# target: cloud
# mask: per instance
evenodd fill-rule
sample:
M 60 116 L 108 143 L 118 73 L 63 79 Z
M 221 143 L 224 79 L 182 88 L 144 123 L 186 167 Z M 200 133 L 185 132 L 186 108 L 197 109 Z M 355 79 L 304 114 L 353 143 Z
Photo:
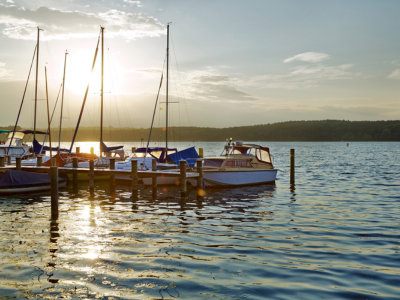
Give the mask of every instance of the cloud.
M 322 61 L 330 58 L 330 56 L 329 55 L 324 53 L 311 52 L 307 52 L 305 53 L 299 54 L 292 57 L 288 58 L 284 60 L 284 63 L 293 62 L 291 61 L 296 61 L 313 62 L 313 63 Z
M 136 6 L 141 7 L 142 5 L 141 6 L 141 1 L 126 0 L 123 1 L 130 4 L 138 5 Z
M 14 3 L 14 1 L 12 0 L 6 0 L 6 3 Z
M 221 101 L 219 100 L 230 101 L 253 101 L 258 99 L 249 94 L 239 90 L 238 88 L 232 86 L 221 84 L 203 84 L 197 83 L 199 84 L 191 84 L 191 90 L 190 94 L 195 98 L 199 98 L 202 100 L 214 100 Z
M 128 73 L 136 73 L 140 74 L 142 78 L 160 78 L 162 71 L 161 69 L 155 68 L 147 68 L 145 69 L 139 69 L 129 70 Z
M 35 10 L 30 10 L 19 8 L 15 6 L 6 6 L 0 3 L 0 25 L 3 25 L 2 33 L 8 37 L 13 39 L 36 40 L 36 27 L 38 26 L 44 30 L 44 34 L 43 39 L 48 40 L 55 39 L 64 40 L 74 38 L 84 38 L 97 37 L 100 25 L 104 27 L 108 38 L 119 37 L 128 40 L 132 40 L 142 37 L 150 37 L 159 36 L 165 33 L 165 27 L 155 18 L 143 13 L 128 13 L 114 9 L 106 12 L 96 14 L 79 12 L 63 11 L 46 7 L 40 7 Z
M 292 68 L 289 74 L 280 75 L 268 74 L 251 78 L 245 83 L 254 86 L 261 86 L 265 88 L 301 89 L 316 86 L 322 81 L 327 80 L 331 80 L 350 79 L 360 75 L 354 74 L 349 71 L 354 65 L 352 64 L 344 64 L 336 66 L 328 66 L 321 64 L 310 66 L 299 66 Z
M 195 79 L 198 79 L 200 83 L 201 82 L 205 83 L 208 82 L 219 82 L 230 81 L 230 78 L 228 76 L 220 75 L 203 75 L 205 76 L 200 76 Z
M 6 64 L 2 62 L 0 62 L 0 78 L 1 80 L 6 79 L 11 75 L 11 74 L 10 70 L 5 69 L 4 67 Z
M 395 79 L 400 79 L 400 69 L 398 69 L 394 70 L 390 75 L 389 73 L 388 78 Z

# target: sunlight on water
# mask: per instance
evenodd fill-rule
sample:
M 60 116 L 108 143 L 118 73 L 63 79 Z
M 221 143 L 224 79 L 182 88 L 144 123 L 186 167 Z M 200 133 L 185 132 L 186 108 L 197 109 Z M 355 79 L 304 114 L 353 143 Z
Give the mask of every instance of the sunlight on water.
M 228 189 L 207 189 L 205 199 L 197 198 L 196 189 L 189 189 L 189 198 L 181 199 L 177 187 L 159 188 L 157 196 L 152 196 L 151 188 L 141 189 L 138 199 L 130 199 L 130 188 L 119 185 L 114 189 L 106 182 L 97 182 L 94 195 L 90 193 L 87 183 L 83 183 L 77 188 L 70 185 L 60 196 L 60 216 L 57 222 L 50 220 L 50 197 L 46 194 L 0 197 L 0 299 L 173 299 L 400 299 L 400 267 L 398 256 L 400 252 L 399 214 L 400 186 L 400 143 L 351 143 L 349 147 L 342 143 L 263 143 L 271 148 L 276 167 L 280 170 L 276 184 Z M 290 147 L 296 149 L 296 185 L 290 187 L 288 173 Z M 223 143 L 198 143 L 196 147 L 204 147 L 207 155 L 219 155 Z

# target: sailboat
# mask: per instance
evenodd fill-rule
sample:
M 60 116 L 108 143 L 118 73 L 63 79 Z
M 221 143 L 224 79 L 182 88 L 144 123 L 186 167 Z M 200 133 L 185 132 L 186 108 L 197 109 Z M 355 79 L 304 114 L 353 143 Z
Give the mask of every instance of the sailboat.
M 115 156 L 116 158 L 121 157 L 121 159 L 124 159 L 123 149 L 123 145 L 110 147 L 105 144 L 103 140 L 103 98 L 104 76 L 104 27 L 100 27 L 101 29 L 101 89 L 100 93 L 101 99 L 100 126 L 100 136 L 99 141 L 100 155 L 94 162 L 95 168 L 107 168 L 110 164 L 109 160 L 112 155 L 119 154 Z M 84 98 L 81 110 L 76 127 L 70 149 L 69 148 L 68 155 L 69 157 L 78 156 L 73 154 L 72 150 L 80 124 L 88 93 L 90 84 L 88 84 Z M 89 159 L 84 160 L 79 162 L 78 167 L 89 168 Z M 92 73 L 94 68 L 97 56 L 100 37 L 99 38 L 92 66 Z M 72 167 L 72 163 L 67 163 L 64 167 Z
M 168 133 L 169 125 L 168 121 L 169 113 L 168 115 L 169 103 L 169 22 L 167 25 L 167 38 L 166 61 L 166 111 L 165 109 L 166 117 L 166 126 L 165 147 L 149 147 L 154 121 L 155 114 L 158 102 L 159 95 L 163 79 L 163 75 L 161 76 L 161 80 L 155 104 L 151 126 L 148 139 L 147 146 L 136 149 L 124 162 L 118 162 L 116 165 L 116 169 L 123 170 L 131 170 L 131 160 L 138 160 L 138 168 L 142 170 L 152 170 L 152 160 L 156 159 L 157 170 L 161 170 L 164 172 L 180 172 L 179 167 L 179 159 L 195 159 L 199 157 L 194 147 L 180 151 L 175 148 L 168 148 Z M 161 176 L 157 178 L 157 185 L 174 185 L 179 181 L 179 177 L 165 177 Z M 152 178 L 142 178 L 143 183 L 146 185 L 152 185 Z M 118 175 L 115 179 L 124 180 L 130 180 L 130 177 L 125 175 Z
M 34 52 L 23 95 L 19 110 L 14 128 L 14 130 L 9 132 L 8 138 L 5 144 L 0 146 L 0 155 L 7 155 L 13 158 L 20 157 L 25 160 L 34 157 L 40 153 L 40 151 L 35 151 L 39 146 L 41 149 L 42 145 L 36 140 L 36 134 L 46 134 L 45 132 L 41 132 L 36 130 L 37 103 L 37 99 L 39 62 L 39 48 L 40 32 L 41 30 L 38 26 L 37 31 L 37 41 Z M 35 59 L 36 54 L 36 68 L 35 91 L 34 121 L 34 130 L 24 130 L 18 131 L 16 130 L 21 113 L 29 80 L 32 69 L 33 63 Z M 33 134 L 33 143 L 32 147 L 23 142 L 23 138 L 28 134 Z

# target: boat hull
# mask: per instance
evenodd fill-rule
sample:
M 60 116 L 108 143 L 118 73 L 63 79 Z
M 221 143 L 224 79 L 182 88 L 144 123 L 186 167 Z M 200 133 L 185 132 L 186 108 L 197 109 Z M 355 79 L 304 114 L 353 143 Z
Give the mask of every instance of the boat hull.
M 267 183 L 271 183 L 275 182 L 277 175 L 278 170 L 274 169 L 269 170 L 251 171 L 223 171 L 203 172 L 203 179 L 206 186 L 240 186 L 262 184 Z M 193 186 L 197 186 L 197 180 L 188 180 Z
M 44 184 L 20 186 L 4 187 L 0 188 L 0 194 L 13 194 L 26 193 L 42 191 L 49 190 L 51 189 L 51 183 L 46 183 Z M 59 183 L 59 187 L 65 187 L 66 185 L 66 181 L 64 180 L 60 180 Z

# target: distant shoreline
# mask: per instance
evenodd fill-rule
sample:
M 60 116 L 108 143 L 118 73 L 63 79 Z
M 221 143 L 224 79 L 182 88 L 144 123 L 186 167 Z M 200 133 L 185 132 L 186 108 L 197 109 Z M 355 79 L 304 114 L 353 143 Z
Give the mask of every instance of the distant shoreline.
M 280 142 L 391 142 L 400 141 L 400 121 L 353 121 L 331 120 L 323 120 L 321 121 L 292 121 L 268 124 L 223 128 L 197 127 L 172 127 L 168 129 L 169 134 L 168 138 L 170 142 L 223 142 L 228 138 L 245 141 Z M 139 142 L 143 141 L 147 142 L 149 132 L 149 128 L 123 128 L 107 127 L 103 129 L 103 140 L 110 142 Z M 81 127 L 78 132 L 76 141 L 94 142 L 99 140 L 100 132 L 99 127 Z M 160 128 L 154 128 L 152 134 L 152 143 L 165 141 L 165 131 Z M 66 128 L 62 130 L 62 142 L 70 142 L 72 139 L 74 128 Z M 52 140 L 58 141 L 58 129 L 55 128 L 51 130 Z M 14 126 L 7 126 L 0 129 L 5 129 L 12 130 Z M 1 134 L 0 139 L 5 140 L 7 135 Z M 39 130 L 46 131 L 46 129 L 37 129 Z

